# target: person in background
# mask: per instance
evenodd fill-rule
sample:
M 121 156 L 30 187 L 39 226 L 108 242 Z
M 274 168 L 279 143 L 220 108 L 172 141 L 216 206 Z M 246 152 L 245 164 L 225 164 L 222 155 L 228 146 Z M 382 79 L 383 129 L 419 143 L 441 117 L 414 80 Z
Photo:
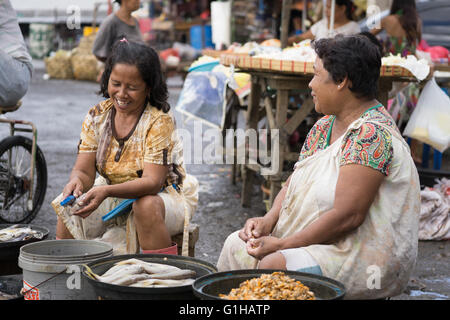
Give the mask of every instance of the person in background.
M 92 52 L 100 62 L 104 63 L 108 56 L 114 43 L 124 37 L 131 41 L 139 42 L 143 42 L 143 37 L 141 33 L 138 20 L 132 16 L 132 12 L 138 10 L 140 6 L 140 0 L 115 0 L 115 2 L 119 3 L 120 7 L 115 13 L 108 15 L 102 23 L 101 23 L 94 42 Z M 103 72 L 103 68 L 101 68 L 97 80 L 99 81 Z
M 325 10 L 325 18 L 316 23 L 307 31 L 299 35 L 288 37 L 288 45 L 308 39 L 317 40 L 328 37 L 333 37 L 338 34 L 349 35 L 359 34 L 360 30 L 360 26 L 353 20 L 352 14 L 354 6 L 351 0 L 336 0 L 335 4 L 334 30 L 330 36 L 329 32 L 331 13 L 331 0 L 327 0 Z
M 291 10 L 291 18 L 289 26 L 289 34 L 293 36 L 300 35 L 303 33 L 302 28 L 302 11 L 298 10 Z
M 193 177 L 186 174 L 182 154 L 182 144 L 176 133 L 174 120 L 169 111 L 167 86 L 163 77 L 158 56 L 155 50 L 145 44 L 129 41 L 124 38 L 115 44 L 107 60 L 100 84 L 101 92 L 106 99 L 90 109 L 83 122 L 78 149 L 78 155 L 68 182 L 59 196 L 51 203 L 58 216 L 56 234 L 58 239 L 96 239 L 112 243 L 115 254 L 156 253 L 177 254 L 177 244 L 172 242 L 170 237 L 183 231 L 185 217 L 191 218 L 198 202 L 197 188 L 199 182 Z M 122 199 L 137 199 L 133 202 L 131 213 L 104 222 L 101 218 L 118 205 Z M 70 195 L 76 196 L 78 210 L 61 206 L 60 202 Z M 96 180 L 96 173 L 100 174 Z
M 27 92 L 31 79 L 33 70 L 32 59 L 28 51 L 22 34 L 18 22 L 16 13 L 9 0 L 0 0 L 0 91 L 0 107 L 15 107 L 19 101 Z
M 390 54 L 405 57 L 409 55 L 416 55 L 416 48 L 421 41 L 422 25 L 420 18 L 416 10 L 415 0 L 394 0 L 391 6 L 390 15 L 381 20 L 380 25 L 381 28 L 375 28 L 369 31 L 374 35 L 379 35 L 383 29 L 386 33 L 385 37 L 380 39 L 383 49 L 383 55 L 387 56 Z M 394 82 L 394 87 L 388 96 L 393 97 L 402 89 L 407 99 L 405 106 L 400 112 L 403 116 L 404 123 L 400 124 L 402 130 L 416 106 L 420 93 L 420 89 L 417 84 L 404 82 Z M 415 162 L 419 164 L 422 163 L 420 152 L 421 144 L 416 139 L 411 139 L 411 151 Z M 433 68 L 431 68 L 430 75 L 433 75 Z
M 386 33 L 386 39 L 382 40 L 382 44 L 384 49 L 383 55 L 386 56 L 390 53 L 394 55 L 400 54 L 403 58 L 409 55 L 415 55 L 417 45 L 418 45 L 421 40 L 421 36 L 422 24 L 416 10 L 415 0 L 393 0 L 390 11 L 390 15 L 382 19 L 380 23 L 380 28 L 375 28 L 370 31 L 372 34 L 376 35 L 385 29 Z
M 383 105 L 376 100 L 381 63 L 380 49 L 364 35 L 344 36 L 338 35 L 333 38 L 325 38 L 312 43 L 317 55 L 314 65 L 314 76 L 309 85 L 311 89 L 316 112 L 326 115 L 318 120 L 308 134 L 292 173 L 275 199 L 273 206 L 264 216 L 248 219 L 242 229 L 231 234 L 226 240 L 216 266 L 219 271 L 242 269 L 270 269 L 293 270 L 323 275 L 341 281 L 346 288 L 346 299 L 376 299 L 394 296 L 402 293 L 408 282 L 417 257 L 418 241 L 418 219 L 420 211 L 420 186 L 418 173 L 410 154 L 409 147 L 401 135 L 395 123 Z M 375 290 L 367 286 L 369 274 L 376 271 L 381 283 Z

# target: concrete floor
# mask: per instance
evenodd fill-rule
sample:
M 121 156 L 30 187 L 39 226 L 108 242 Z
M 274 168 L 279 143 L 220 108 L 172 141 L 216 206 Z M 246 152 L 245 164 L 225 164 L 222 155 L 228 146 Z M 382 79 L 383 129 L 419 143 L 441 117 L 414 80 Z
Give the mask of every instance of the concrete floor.
M 55 235 L 56 217 L 50 203 L 62 190 L 67 181 L 75 159 L 81 124 L 88 109 L 103 99 L 96 94 L 99 85 L 91 82 L 68 80 L 44 80 L 45 67 L 43 61 L 35 61 L 35 71 L 32 84 L 27 94 L 23 99 L 23 105 L 18 111 L 6 115 L 11 118 L 33 121 L 38 129 L 38 144 L 45 155 L 48 168 L 48 187 L 43 206 L 32 223 L 47 227 L 50 231 L 49 239 L 53 239 Z M 230 183 L 231 165 L 191 164 L 186 167 L 188 172 L 196 176 L 200 183 L 199 206 L 192 222 L 200 225 L 200 236 L 196 246 L 195 256 L 199 259 L 216 264 L 223 242 L 229 234 L 242 227 L 247 218 L 264 215 L 265 208 L 259 186 L 255 185 L 251 208 L 243 208 L 240 204 L 240 180 L 235 186 Z M 405 292 L 393 299 L 409 300 L 418 299 L 450 299 L 450 247 L 448 241 L 420 241 L 417 265 Z M 182 82 L 180 78 L 170 78 L 168 82 L 170 93 L 170 104 L 174 109 L 181 89 Z M 193 132 L 193 122 L 175 111 L 178 127 L 183 127 Z M 450 161 L 447 152 L 444 156 L 444 167 L 448 170 Z M 0 127 L 0 136 L 8 135 L 7 126 Z

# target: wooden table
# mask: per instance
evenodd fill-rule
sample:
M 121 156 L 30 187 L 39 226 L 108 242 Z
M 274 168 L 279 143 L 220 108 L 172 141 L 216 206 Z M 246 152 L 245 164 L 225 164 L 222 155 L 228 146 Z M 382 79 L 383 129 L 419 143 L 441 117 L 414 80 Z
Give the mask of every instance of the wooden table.
M 240 72 L 245 72 L 251 74 L 251 91 L 248 106 L 246 120 L 246 129 L 252 129 L 257 130 L 257 126 L 260 119 L 266 117 L 270 129 L 279 129 L 279 151 L 278 156 L 271 158 L 278 162 L 278 170 L 273 174 L 267 176 L 270 186 L 269 206 L 271 206 L 281 187 L 284 160 L 297 161 L 300 150 L 293 152 L 289 152 L 288 138 L 310 113 L 314 107 L 312 99 L 306 100 L 301 107 L 294 113 L 290 119 L 286 122 L 287 117 L 289 93 L 293 90 L 309 90 L 308 85 L 314 75 L 310 73 L 304 74 L 290 74 L 282 72 L 263 72 L 250 69 L 239 68 Z M 256 173 L 261 173 L 262 165 L 246 164 L 241 166 L 242 172 L 243 182 L 241 194 L 241 205 L 248 208 L 251 204 L 251 196 L 253 192 L 253 182 Z M 406 77 L 399 77 L 388 76 L 380 78 L 379 87 L 379 95 L 378 99 L 383 105 L 387 106 L 388 95 L 394 81 L 412 81 L 413 79 Z M 277 91 L 275 101 L 266 94 L 267 86 Z

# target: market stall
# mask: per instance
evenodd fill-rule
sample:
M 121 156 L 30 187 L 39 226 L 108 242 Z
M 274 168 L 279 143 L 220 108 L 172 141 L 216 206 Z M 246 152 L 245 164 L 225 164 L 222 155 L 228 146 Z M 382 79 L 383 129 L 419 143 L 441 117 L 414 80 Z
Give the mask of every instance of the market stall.
M 276 159 L 272 158 L 276 162 L 274 168 L 277 168 L 273 174 L 266 176 L 270 186 L 269 207 L 281 188 L 284 161 L 295 161 L 298 157 L 298 150 L 294 152 L 289 152 L 288 139 L 289 135 L 302 123 L 314 108 L 312 100 L 306 100 L 300 108 L 287 121 L 288 103 L 289 95 L 292 90 L 308 90 L 308 85 L 313 76 L 313 61 L 279 60 L 275 59 L 228 54 L 222 54 L 220 60 L 223 65 L 228 66 L 233 65 L 241 71 L 251 75 L 251 86 L 246 121 L 246 129 L 257 129 L 257 123 L 265 116 L 271 130 L 279 129 L 279 148 Z M 397 65 L 383 65 L 380 71 L 379 96 L 378 100 L 387 106 L 388 95 L 394 81 L 416 81 L 415 77 L 406 69 Z M 243 206 L 250 206 L 254 174 L 261 173 L 262 166 L 258 164 L 244 164 L 242 168 L 243 183 L 242 187 L 241 202 Z M 272 101 L 267 92 L 268 87 L 276 92 L 276 102 Z

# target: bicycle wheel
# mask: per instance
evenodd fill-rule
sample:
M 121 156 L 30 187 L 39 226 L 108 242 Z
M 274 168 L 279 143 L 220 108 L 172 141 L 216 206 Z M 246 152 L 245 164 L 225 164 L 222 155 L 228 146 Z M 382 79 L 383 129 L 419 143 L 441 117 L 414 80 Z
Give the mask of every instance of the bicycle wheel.
M 32 139 L 21 136 L 10 136 L 0 142 L 0 223 L 28 223 L 33 220 L 40 209 L 45 196 L 47 185 L 47 168 L 44 156 L 40 148 L 36 145 L 36 158 L 33 176 L 32 205 L 30 209 L 28 203 L 30 187 Z

